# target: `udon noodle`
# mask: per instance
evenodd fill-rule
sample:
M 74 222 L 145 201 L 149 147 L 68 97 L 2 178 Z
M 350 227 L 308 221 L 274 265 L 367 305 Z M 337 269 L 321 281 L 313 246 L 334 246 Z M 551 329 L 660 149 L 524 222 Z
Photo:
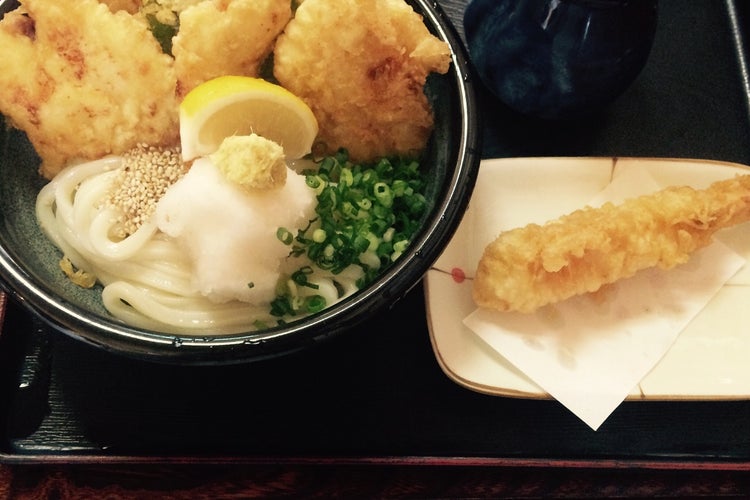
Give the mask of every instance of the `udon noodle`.
M 206 296 L 195 286 L 193 262 L 183 246 L 160 230 L 153 218 L 145 221 L 136 231 L 123 238 L 118 237 L 118 220 L 122 219 L 118 209 L 105 201 L 123 163 L 122 157 L 108 157 L 70 167 L 59 174 L 41 190 L 37 198 L 36 215 L 42 230 L 76 268 L 95 276 L 102 287 L 102 300 L 105 308 L 115 317 L 132 326 L 170 333 L 202 335 L 234 333 L 275 325 L 279 318 L 271 316 L 269 303 L 257 304 L 235 300 L 217 301 Z M 312 295 L 322 296 L 328 306 L 357 291 L 357 281 L 362 275 L 362 267 L 354 265 L 334 275 L 310 264 L 305 256 L 284 259 L 279 270 L 281 279 L 302 266 L 310 266 L 311 272 L 307 277 L 307 282 L 317 285 L 318 289 L 295 285 L 290 279 L 284 283 L 300 301 Z

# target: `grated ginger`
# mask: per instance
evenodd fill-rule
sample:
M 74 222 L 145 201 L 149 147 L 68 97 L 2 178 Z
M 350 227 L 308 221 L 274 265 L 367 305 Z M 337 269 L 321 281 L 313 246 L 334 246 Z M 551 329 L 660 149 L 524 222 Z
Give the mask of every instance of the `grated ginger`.
M 283 187 L 286 181 L 287 169 L 283 148 L 275 142 L 254 134 L 243 136 L 230 136 L 223 140 L 218 150 L 210 156 L 212 161 L 228 180 L 237 184 L 247 190 L 263 190 Z

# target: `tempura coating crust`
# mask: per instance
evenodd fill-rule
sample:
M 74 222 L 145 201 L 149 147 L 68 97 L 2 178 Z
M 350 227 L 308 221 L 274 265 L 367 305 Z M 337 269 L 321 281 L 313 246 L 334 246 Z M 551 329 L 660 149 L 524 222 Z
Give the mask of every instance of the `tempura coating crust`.
M 138 12 L 142 5 L 142 0 L 98 0 L 102 3 L 107 5 L 112 12 L 123 11 L 133 14 Z
M 258 76 L 261 64 L 272 51 L 277 37 L 282 31 L 291 17 L 291 2 L 287 0 L 207 0 L 183 10 L 179 16 L 179 31 L 173 40 L 173 50 L 178 81 L 178 96 L 184 96 L 197 85 L 212 78 L 224 75 Z
M 686 262 L 692 252 L 709 244 L 714 233 L 720 229 L 750 220 L 750 174 L 715 183 L 703 191 L 687 187 L 670 187 L 653 194 L 631 199 L 620 205 L 606 204 L 600 208 L 585 208 L 542 225 L 532 224 L 502 233 L 487 246 L 479 263 L 473 287 L 474 302 L 479 306 L 504 311 L 534 312 L 539 307 L 566 299 L 575 295 L 596 291 L 602 286 L 633 275 L 640 270 L 656 266 L 667 269 Z
M 330 153 L 341 147 L 347 148 L 353 160 L 364 161 L 388 155 L 416 153 L 423 149 L 432 130 L 434 118 L 424 91 L 427 75 L 432 72 L 445 73 L 450 65 L 450 51 L 448 45 L 430 34 L 419 15 L 402 0 L 305 0 L 297 9 L 294 17 L 277 41 L 274 53 L 274 74 L 281 84 L 300 97 L 311 107 L 320 125 L 319 138 Z
M 0 23 L 0 60 L 4 62 L 0 75 L 0 113 L 8 117 L 13 125 L 25 131 L 42 160 L 41 174 L 50 179 L 70 162 L 97 158 L 126 151 L 141 142 L 159 145 L 178 141 L 178 114 L 174 92 L 176 79 L 171 58 L 163 54 L 159 45 L 144 25 L 124 11 L 114 13 L 96 0 L 22 0 L 22 8 L 6 15 Z

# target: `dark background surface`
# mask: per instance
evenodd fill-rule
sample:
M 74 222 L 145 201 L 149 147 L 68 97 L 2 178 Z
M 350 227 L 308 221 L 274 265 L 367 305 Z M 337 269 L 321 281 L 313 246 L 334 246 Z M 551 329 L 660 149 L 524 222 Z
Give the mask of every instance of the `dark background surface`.
M 750 402 L 624 402 L 596 433 L 554 401 L 535 401 L 486 396 L 457 386 L 442 373 L 434 357 L 426 325 L 422 287 L 418 286 L 394 307 L 366 325 L 310 351 L 280 359 L 243 366 L 183 368 L 138 362 L 101 352 L 44 328 L 10 302 L 0 343 L 0 463 L 78 462 L 219 461 L 364 463 L 570 465 L 613 467 L 750 469 Z M 518 116 L 485 94 L 485 157 L 528 156 L 637 156 L 706 158 L 750 164 L 750 127 L 742 35 L 731 26 L 733 2 L 661 0 L 656 39 L 647 66 L 626 93 L 600 115 L 571 123 L 540 122 Z M 444 8 L 459 28 L 464 1 L 441 0 Z M 750 27 L 742 4 L 740 27 Z

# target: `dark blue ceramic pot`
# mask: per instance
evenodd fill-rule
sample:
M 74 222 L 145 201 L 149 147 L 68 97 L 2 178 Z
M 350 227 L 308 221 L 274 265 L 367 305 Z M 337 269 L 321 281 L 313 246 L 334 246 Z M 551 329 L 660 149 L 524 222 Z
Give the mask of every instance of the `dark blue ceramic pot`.
M 471 0 L 464 13 L 464 28 L 471 57 L 484 83 L 499 99 L 518 112 L 532 116 L 551 119 L 579 117 L 601 109 L 622 93 L 634 80 L 645 64 L 653 42 L 657 19 L 657 0 Z

